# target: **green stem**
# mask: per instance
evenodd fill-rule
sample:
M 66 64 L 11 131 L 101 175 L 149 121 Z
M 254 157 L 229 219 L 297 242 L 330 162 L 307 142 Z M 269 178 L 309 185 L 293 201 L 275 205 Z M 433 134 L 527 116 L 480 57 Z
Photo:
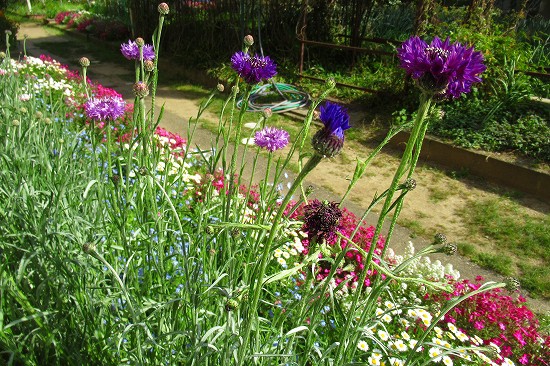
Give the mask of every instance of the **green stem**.
M 257 307 L 262 289 L 262 280 L 265 275 L 268 259 L 270 255 L 273 242 L 280 229 L 283 220 L 281 220 L 285 210 L 293 195 L 307 175 L 318 165 L 323 157 L 315 153 L 308 161 L 300 172 L 296 179 L 293 183 L 283 200 L 273 220 L 273 225 L 263 249 L 263 252 L 259 263 L 258 274 L 251 277 L 250 292 L 252 298 L 246 314 L 247 317 L 243 337 L 243 342 L 239 350 L 239 355 L 238 360 L 240 366 L 244 364 L 245 353 L 249 350 L 250 337 L 253 324 L 257 319 Z

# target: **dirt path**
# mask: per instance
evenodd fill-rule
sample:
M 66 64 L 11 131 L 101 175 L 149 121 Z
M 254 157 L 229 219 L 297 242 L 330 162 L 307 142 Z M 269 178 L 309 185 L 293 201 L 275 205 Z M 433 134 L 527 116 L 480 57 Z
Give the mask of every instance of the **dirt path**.
M 471 202 L 488 198 L 500 198 L 488 186 L 472 180 L 456 180 L 429 166 L 420 164 L 416 174 L 417 187 L 407 198 L 399 221 L 420 228 L 423 236 L 417 236 L 401 226 L 395 232 L 391 245 L 398 253 L 402 252 L 407 242 L 412 240 L 417 248 L 425 246 L 436 232 L 444 232 L 451 241 L 464 242 L 470 240 L 468 227 L 457 213 L 467 210 Z M 334 159 L 324 161 L 311 174 L 307 179 L 317 187 L 314 196 L 319 199 L 340 200 L 348 185 L 348 179 L 352 177 L 356 159 L 364 159 L 372 148 L 353 142 L 347 142 L 343 153 Z M 366 176 L 360 181 L 346 203 L 346 207 L 360 216 L 371 201 L 374 195 L 383 191 L 388 187 L 398 162 L 395 152 L 382 153 L 371 165 Z M 36 24 L 26 23 L 21 25 L 19 34 L 28 34 L 27 51 L 30 55 L 37 56 L 44 53 L 65 64 L 74 65 L 77 58 L 85 55 L 72 55 L 69 49 L 73 36 L 60 36 L 48 29 Z M 185 135 L 188 118 L 195 116 L 198 109 L 199 98 L 160 85 L 157 95 L 158 101 L 165 104 L 165 113 L 161 126 L 171 131 Z M 132 89 L 133 71 L 130 63 L 125 67 L 115 63 L 91 59 L 92 64 L 89 70 L 90 78 L 108 87 L 112 87 L 123 94 L 126 99 L 133 101 Z M 488 280 L 503 280 L 501 276 L 483 269 L 459 255 L 451 257 L 433 256 L 432 259 L 439 259 L 444 263 L 450 263 L 460 271 L 462 278 L 474 278 L 480 274 Z M 542 217 L 550 212 L 550 207 L 527 197 L 522 204 L 530 214 L 536 217 Z M 199 127 L 194 138 L 194 144 L 205 147 L 212 146 L 212 135 L 210 131 Z M 67 43 L 67 52 L 61 55 L 53 54 L 37 46 L 49 42 Z M 544 301 L 529 299 L 529 306 L 538 312 L 550 312 L 550 304 Z M 367 224 L 375 224 L 378 215 L 374 213 L 367 217 Z M 204 115 L 206 119 L 217 120 L 215 115 Z M 487 250 L 498 250 L 487 243 Z M 170 71 L 161 69 L 161 73 Z

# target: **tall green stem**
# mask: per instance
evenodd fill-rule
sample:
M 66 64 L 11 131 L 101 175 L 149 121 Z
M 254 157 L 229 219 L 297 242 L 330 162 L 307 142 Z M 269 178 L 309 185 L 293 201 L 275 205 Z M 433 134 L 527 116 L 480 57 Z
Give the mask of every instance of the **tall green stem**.
M 239 365 L 243 365 L 246 352 L 249 348 L 250 337 L 253 324 L 257 319 L 257 307 L 262 289 L 263 279 L 265 275 L 268 259 L 270 255 L 273 242 L 276 236 L 279 232 L 282 224 L 282 217 L 287 206 L 291 199 L 293 194 L 298 188 L 307 175 L 318 165 L 323 157 L 315 153 L 308 161 L 300 172 L 296 179 L 293 183 L 283 200 L 273 220 L 273 225 L 263 248 L 263 252 L 259 264 L 257 275 L 252 276 L 250 280 L 250 293 L 252 297 L 248 307 L 246 316 L 247 318 L 243 338 L 243 343 L 239 349 L 239 357 L 238 359 Z

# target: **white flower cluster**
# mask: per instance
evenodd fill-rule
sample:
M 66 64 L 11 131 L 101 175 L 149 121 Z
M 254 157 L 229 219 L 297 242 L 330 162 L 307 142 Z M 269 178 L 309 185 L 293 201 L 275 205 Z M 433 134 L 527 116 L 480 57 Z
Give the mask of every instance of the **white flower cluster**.
M 300 256 L 305 249 L 302 243 L 302 240 L 307 237 L 307 233 L 297 229 L 293 229 L 289 227 L 290 228 L 285 228 L 284 233 L 290 239 L 284 243 L 282 247 L 275 249 L 273 256 L 279 265 L 284 269 L 288 267 L 287 263 L 287 259 L 294 257 Z M 297 259 L 294 263 L 295 267 L 300 264 Z
M 413 260 L 411 264 L 402 272 L 402 275 L 406 276 L 422 278 L 437 282 L 446 282 L 450 279 L 457 280 L 460 278 L 460 273 L 453 268 L 452 264 L 448 263 L 444 265 L 438 260 L 433 261 L 428 257 L 420 257 Z M 404 255 L 396 255 L 392 248 L 388 249 L 385 259 L 390 263 L 393 263 L 397 266 L 415 255 L 415 249 L 413 243 L 409 241 Z

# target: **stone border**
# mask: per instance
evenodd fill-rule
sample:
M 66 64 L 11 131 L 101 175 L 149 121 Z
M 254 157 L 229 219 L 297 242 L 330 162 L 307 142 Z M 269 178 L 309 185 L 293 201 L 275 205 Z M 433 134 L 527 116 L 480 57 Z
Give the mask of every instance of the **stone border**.
M 533 170 L 516 164 L 503 161 L 482 153 L 454 146 L 426 137 L 423 144 L 420 157 L 432 162 L 438 163 L 448 168 L 459 170 L 464 169 L 473 174 L 487 179 L 492 182 L 524 192 L 535 196 L 542 201 L 550 204 L 550 174 L 545 173 Z M 409 132 L 400 132 L 390 141 L 389 145 L 404 150 L 407 141 L 409 137 Z

